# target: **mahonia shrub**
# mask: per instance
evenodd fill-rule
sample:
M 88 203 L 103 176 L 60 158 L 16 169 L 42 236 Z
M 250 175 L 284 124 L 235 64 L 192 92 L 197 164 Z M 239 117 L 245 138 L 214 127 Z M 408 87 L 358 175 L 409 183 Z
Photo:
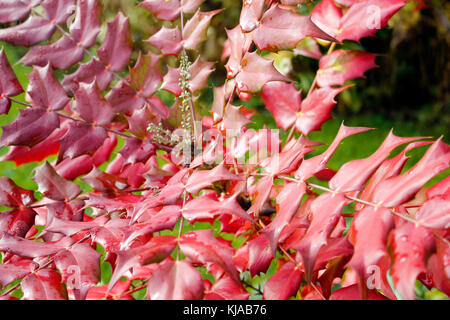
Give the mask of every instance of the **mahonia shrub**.
M 25 189 L 6 176 L 0 177 L 0 281 L 1 299 L 415 299 L 417 285 L 450 295 L 450 177 L 425 188 L 428 181 L 450 167 L 450 145 L 425 137 L 398 137 L 391 131 L 376 151 L 366 158 L 349 161 L 334 171 L 326 165 L 344 139 L 371 129 L 341 125 L 332 143 L 320 154 L 310 155 L 320 143 L 307 139 L 310 133 L 318 130 L 331 116 L 336 96 L 375 65 L 376 54 L 343 46 L 343 41 L 356 43 L 387 26 L 389 19 L 406 4 L 404 0 L 322 0 L 307 14 L 296 9 L 304 0 L 243 0 L 239 24 L 228 31 L 222 54 L 227 78 L 222 86 L 212 87 L 213 99 L 208 116 L 199 113 L 198 103 L 213 73 L 215 62 L 204 61 L 197 52 L 213 18 L 227 10 L 201 11 L 202 0 L 145 0 L 136 4 L 163 22 L 161 28 L 146 40 L 152 50 L 141 52 L 132 64 L 133 45 L 128 18 L 120 11 L 112 21 L 102 22 L 100 0 L 0 0 L 0 40 L 21 48 L 24 54 L 18 62 L 31 67 L 26 88 L 20 84 L 4 50 L 0 50 L 0 114 L 19 110 L 16 118 L 1 128 L 0 146 L 7 146 L 1 160 L 14 162 L 18 167 L 38 162 L 32 177 L 37 188 Z M 309 92 L 301 92 L 287 75 L 280 72 L 266 53 L 289 50 L 319 61 L 317 73 Z M 281 130 L 251 129 L 253 110 L 242 107 L 242 101 L 259 94 Z M 428 150 L 411 169 L 404 168 L 410 150 L 423 146 Z M 177 67 L 166 63 L 171 59 L 178 62 Z

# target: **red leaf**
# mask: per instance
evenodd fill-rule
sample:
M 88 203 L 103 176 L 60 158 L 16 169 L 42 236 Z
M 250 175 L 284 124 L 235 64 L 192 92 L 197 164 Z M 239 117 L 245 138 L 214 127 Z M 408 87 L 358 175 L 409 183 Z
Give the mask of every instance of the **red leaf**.
M 14 281 L 24 277 L 25 276 L 30 273 L 38 267 L 38 264 L 30 260 L 23 259 L 21 260 L 12 262 L 0 264 L 0 285 L 5 286 L 13 282 Z
M 26 21 L 22 23 L 12 27 L 0 29 L 0 41 L 5 41 L 17 46 L 31 46 L 42 41 L 47 40 L 51 37 L 54 32 L 56 28 L 52 23 L 52 22 L 44 18 L 36 16 L 30 16 Z
M 414 137 L 408 138 L 395 136 L 391 131 L 382 144 L 372 155 L 364 159 L 353 160 L 344 164 L 329 182 L 330 189 L 337 190 L 341 192 L 354 191 L 358 191 L 362 190 L 366 182 L 371 175 L 395 148 L 403 144 L 421 139 Z M 392 188 L 390 188 L 388 193 L 392 194 Z
M 230 51 L 230 56 L 226 65 L 225 65 L 227 72 L 227 77 L 230 78 L 234 77 L 241 69 L 241 61 L 243 56 L 248 50 L 252 42 L 249 34 L 243 32 L 239 25 L 234 28 L 230 30 L 226 29 L 227 34 L 228 38 L 228 42 Z
M 139 112 L 143 107 L 145 103 L 145 99 L 136 94 L 136 90 L 131 87 L 123 81 L 119 81 L 106 95 L 105 97 L 107 101 L 111 106 L 115 114 L 116 113 L 120 113 L 130 115 L 134 112 Z
M 315 174 L 320 171 L 326 168 L 327 163 L 338 147 L 342 140 L 351 135 L 361 133 L 371 129 L 367 128 L 361 127 L 347 127 L 342 123 L 338 132 L 335 138 L 326 151 L 319 155 L 302 161 L 298 169 L 295 173 L 295 178 L 299 180 L 306 180 L 310 178 Z
M 225 274 L 219 279 L 207 290 L 205 292 L 204 300 L 248 300 L 250 293 L 246 292 L 243 288 L 237 285 L 230 277 Z
M 97 59 L 94 59 L 89 62 L 81 64 L 79 68 L 73 73 L 65 75 L 62 84 L 66 91 L 74 91 L 78 89 L 80 83 L 91 83 L 95 80 L 102 91 L 107 89 L 109 85 L 114 78 L 113 74 L 107 70 L 105 65 Z
M 169 55 L 173 55 L 177 56 L 181 51 L 183 47 L 181 40 L 181 33 L 178 27 L 170 29 L 163 26 L 160 30 L 152 35 L 146 42 L 147 42 L 155 47 L 160 50 L 162 54 L 166 56 Z
M 27 96 L 32 103 L 40 107 L 50 110 L 60 110 L 64 108 L 70 100 L 67 96 L 64 90 L 54 75 L 49 63 L 45 67 L 41 68 L 36 66 L 28 76 L 29 80 L 29 84 L 27 90 Z
M 107 71 L 112 71 L 119 72 L 128 64 L 131 53 L 131 39 L 128 18 L 125 17 L 121 11 L 116 16 L 116 17 L 112 22 L 108 23 L 106 36 L 100 47 L 97 51 L 98 59 L 107 67 Z
M 372 207 L 366 207 L 356 214 L 351 225 L 350 240 L 354 246 L 354 253 L 348 265 L 356 271 L 364 288 L 367 287 L 366 282 L 370 276 L 377 276 L 374 272 L 374 266 L 382 267 L 388 257 L 388 253 L 386 250 L 386 238 L 391 229 L 394 227 L 394 221 L 391 213 L 386 209 L 379 209 L 377 210 Z M 381 287 L 386 295 L 392 290 Z M 384 285 L 383 280 L 380 285 Z
M 276 51 L 284 49 L 290 49 L 295 48 L 298 43 L 307 36 L 310 36 L 330 41 L 336 40 L 334 38 L 328 35 L 320 29 L 311 21 L 311 17 L 309 16 L 297 14 L 289 10 L 281 9 L 277 4 L 265 12 L 257 28 L 254 33 L 254 41 L 259 50 L 269 50 Z
M 17 208 L 15 209 L 1 212 L 0 217 L 0 232 L 7 232 L 12 235 L 15 235 L 21 237 L 25 237 L 27 233 L 34 224 L 35 220 L 36 213 L 34 210 L 27 208 Z
M 247 211 L 251 216 L 258 217 L 260 212 L 262 208 L 269 196 L 274 182 L 274 178 L 274 175 L 264 176 L 256 183 L 255 189 L 255 193 L 251 194 L 252 198 L 252 205 Z
M 250 32 L 254 30 L 258 25 L 260 19 L 264 11 L 264 6 L 265 0 L 244 0 L 243 3 L 240 16 L 240 25 L 241 29 L 245 32 Z
M 267 281 L 264 286 L 263 299 L 266 300 L 286 300 L 293 296 L 295 296 L 300 287 L 301 282 L 302 278 L 302 274 L 301 269 L 292 262 L 287 262 L 270 278 Z
M 167 229 L 173 229 L 179 218 L 181 213 L 180 211 L 180 207 L 176 205 L 166 205 L 159 211 L 155 213 L 150 215 L 144 222 L 140 223 L 136 223 L 126 227 L 122 228 L 124 235 L 124 239 L 121 245 L 122 248 L 128 248 L 134 240 L 139 237 L 156 232 Z
M 419 209 L 416 215 L 417 220 L 419 225 L 423 225 L 430 228 L 445 229 L 450 228 L 450 194 L 442 196 L 437 196 L 425 202 Z
M 140 91 L 144 96 L 148 98 L 152 96 L 158 89 L 161 82 L 163 78 L 158 65 L 161 57 L 151 53 L 144 55 L 140 54 L 136 63 L 134 67 L 130 69 L 131 84 L 135 89 Z
M 212 62 L 208 62 L 202 61 L 199 56 L 194 63 L 189 67 L 189 71 L 192 78 L 189 81 L 190 86 L 190 90 L 193 94 L 197 91 L 206 87 L 209 75 L 214 71 L 211 67 L 215 64 Z M 181 95 L 182 90 L 179 85 L 180 73 L 180 68 L 177 69 L 169 67 L 168 73 L 164 76 L 164 80 L 162 84 L 160 89 L 168 91 L 172 93 L 177 96 Z
M 201 300 L 203 296 L 204 287 L 202 278 L 200 272 L 184 261 L 173 261 L 167 260 L 156 269 L 149 281 L 147 289 L 148 291 L 147 296 L 152 300 Z
M 159 236 L 154 238 L 153 238 L 143 246 L 136 247 L 126 250 L 116 252 L 117 256 L 117 264 L 114 270 L 114 272 L 109 283 L 109 289 L 111 289 L 124 273 L 136 266 L 141 266 L 160 262 L 170 256 L 176 245 L 176 238 L 171 236 Z
M 53 112 L 48 112 L 47 110 L 35 108 L 28 108 L 26 109 L 20 109 L 18 117 L 12 122 L 2 127 L 3 131 L 0 140 L 0 145 L 27 146 L 32 147 L 47 138 L 53 131 L 59 127 L 60 123 L 58 115 Z
M 246 53 L 242 61 L 242 70 L 236 75 L 236 83 L 238 92 L 259 92 L 265 84 L 270 81 L 290 81 L 289 79 L 277 71 L 273 65 L 273 61 L 265 59 L 260 56 L 255 52 Z
M 53 270 L 48 269 L 44 269 L 33 273 L 31 273 L 22 280 L 21 285 L 24 300 L 67 300 L 67 294 L 66 290 L 64 286 L 61 282 L 61 275 Z
M 409 144 L 401 153 L 394 157 L 384 161 L 372 176 L 368 184 L 360 194 L 359 197 L 360 199 L 368 201 L 372 201 L 374 191 L 381 182 L 393 176 L 400 174 L 403 167 L 408 159 L 406 152 L 414 148 L 425 145 L 431 143 L 427 141 L 421 141 L 413 143 Z M 355 208 L 359 210 L 364 206 L 361 204 L 356 204 Z
M 0 71 L 2 75 L 0 78 L 0 114 L 7 113 L 10 107 L 10 101 L 4 97 L 10 97 L 15 96 L 23 92 L 23 90 L 18 80 L 7 59 L 4 49 L 2 48 L 0 51 Z
M 232 247 L 229 244 L 214 237 L 211 230 L 198 230 L 184 234 L 179 243 L 181 251 L 191 260 L 194 262 L 207 263 L 212 263 L 216 264 L 229 274 L 232 279 L 238 283 L 240 283 L 238 273 L 232 259 L 234 251 Z
M 30 14 L 31 8 L 39 3 L 39 0 L 24 0 L 22 1 L 2 1 L 0 4 L 0 23 L 4 24 L 16 21 L 22 20 Z
M 311 281 L 317 257 L 321 248 L 327 244 L 328 238 L 338 222 L 343 208 L 347 201 L 345 197 L 341 194 L 324 193 L 315 199 L 314 200 L 311 205 L 311 210 L 312 220 L 306 234 L 298 244 L 293 247 L 300 252 L 305 270 L 305 274 L 307 281 Z
M 69 289 L 73 289 L 77 300 L 84 300 L 89 289 L 100 281 L 100 258 L 101 254 L 91 248 L 90 244 L 80 243 L 73 246 L 70 251 L 63 251 L 56 254 L 54 259 L 56 267 L 61 273 L 63 282 L 67 283 Z
M 87 48 L 93 45 L 95 42 L 97 35 L 100 31 L 100 17 L 101 9 L 100 2 L 96 0 L 78 0 L 77 5 L 76 16 L 74 21 L 70 27 L 70 34 L 78 43 L 77 45 Z
M 116 192 L 123 190 L 128 186 L 127 182 L 127 178 L 118 176 L 111 174 L 109 174 L 94 167 L 90 173 L 81 179 L 88 184 L 95 190 L 105 192 L 111 191 Z
M 67 157 L 72 159 L 83 154 L 93 154 L 104 142 L 108 137 L 108 136 L 104 128 L 93 126 L 79 122 L 72 122 L 67 133 L 62 138 L 58 140 L 61 145 L 60 152 L 58 158 L 58 162 Z
M 127 165 L 129 163 L 133 164 L 138 162 L 145 163 L 149 158 L 155 154 L 155 146 L 148 141 L 131 138 L 126 139 L 125 145 L 118 151 L 122 156 L 124 160 L 124 165 Z
M 304 183 L 287 183 L 277 197 L 276 202 L 277 213 L 272 221 L 263 231 L 263 232 L 267 237 L 270 243 L 272 256 L 275 257 L 278 244 L 279 237 L 284 228 L 288 225 L 298 209 L 306 191 L 306 187 Z
M 213 169 L 209 170 L 198 170 L 193 173 L 189 178 L 186 185 L 186 190 L 191 193 L 197 194 L 201 190 L 215 182 L 220 181 L 228 180 L 229 181 L 237 181 L 242 180 L 242 178 L 232 173 L 225 167 L 223 163 L 221 163 Z
M 57 69 L 67 69 L 76 63 L 82 60 L 84 53 L 83 49 L 75 42 L 67 36 L 64 36 L 54 42 L 50 43 L 31 47 L 29 51 L 19 60 L 26 65 L 35 65 L 43 67 L 48 64 Z
M 389 20 L 397 11 L 405 5 L 405 0 L 371 0 L 355 2 L 356 1 L 347 1 L 344 5 L 352 5 L 343 16 L 341 10 L 334 4 L 332 0 L 324 0 L 314 8 L 312 15 L 313 21 L 321 28 L 339 41 L 348 40 L 358 41 L 364 37 L 374 36 L 379 29 L 386 27 Z
M 88 122 L 96 123 L 100 125 L 105 125 L 110 123 L 114 115 L 114 113 L 109 103 L 105 100 L 98 87 L 95 81 L 89 84 L 81 83 L 79 87 L 75 92 L 75 101 L 72 108 L 80 115 L 80 117 Z
M 101 216 L 91 221 L 73 221 L 65 220 L 58 218 L 53 214 L 49 212 L 44 230 L 48 232 L 55 232 L 63 234 L 67 236 L 71 236 L 81 231 L 88 230 L 104 225 L 108 220 L 106 216 Z
M 32 190 L 27 190 L 20 187 L 15 184 L 14 181 L 7 177 L 0 177 L 0 205 L 10 207 L 16 207 L 14 208 L 31 205 L 35 200 L 34 194 Z
M 62 119 L 61 124 L 59 129 L 54 130 L 52 134 L 44 140 L 31 148 L 19 146 L 15 147 L 10 147 L 8 154 L 1 158 L 3 162 L 4 161 L 14 161 L 18 165 L 25 163 L 29 163 L 35 161 L 40 162 L 50 155 L 57 154 L 59 150 L 60 146 L 58 139 L 62 137 L 66 133 L 68 129 L 68 121 Z
M 297 90 L 293 83 L 286 83 L 278 81 L 275 81 L 265 84 L 260 95 L 264 100 L 267 109 L 271 112 L 275 119 L 277 126 L 283 128 L 284 130 L 288 130 L 296 120 L 296 114 L 301 108 L 301 103 L 302 99 L 301 90 Z
M 445 170 L 450 167 L 450 146 L 442 142 L 441 137 L 430 147 L 422 158 L 416 165 L 406 172 L 401 175 L 389 178 L 378 185 L 373 196 L 373 201 L 377 203 L 383 203 L 384 206 L 389 207 L 393 207 L 401 204 L 409 199 L 429 180 L 437 174 Z
M 327 88 L 322 88 L 315 90 L 302 101 L 300 112 L 294 113 L 297 118 L 295 123 L 296 129 L 306 135 L 313 131 L 320 130 L 322 124 L 331 118 L 331 111 L 336 103 L 334 99 L 337 94 L 338 94 L 349 87 L 344 87 L 335 89 Z
M 197 10 L 193 17 L 188 20 L 185 25 L 183 29 L 182 37 L 184 42 L 183 43 L 184 48 L 194 50 L 196 50 L 199 43 L 206 39 L 206 32 L 212 18 L 217 14 L 223 10 L 221 9 L 207 12 L 200 12 L 200 10 Z
M 329 300 L 362 300 L 361 293 L 358 284 L 354 284 L 343 288 L 341 288 L 333 292 L 330 297 Z M 369 300 L 390 300 L 381 294 L 376 290 L 370 290 L 368 297 Z
M 261 273 L 259 272 L 266 272 L 270 265 L 272 261 L 273 257 L 268 239 L 263 235 L 259 235 L 258 237 L 248 242 L 248 258 L 249 256 L 248 264 L 248 268 L 252 277 Z
M 446 178 L 437 183 L 433 186 L 427 190 L 426 194 L 428 199 L 430 199 L 436 196 L 441 195 L 445 195 L 449 193 L 450 193 L 450 176 Z
M 53 167 L 47 162 L 46 162 L 35 169 L 36 173 L 34 179 L 37 184 L 39 188 L 38 191 L 42 193 L 47 197 L 54 200 L 60 201 L 71 200 L 77 197 L 81 193 L 81 189 L 76 183 L 68 181 L 58 175 Z
M 435 244 L 434 239 L 430 231 L 422 227 L 413 224 L 409 222 L 403 222 L 403 224 L 396 227 L 393 233 L 394 262 L 392 269 L 392 278 L 395 286 L 403 299 L 411 300 L 415 299 L 415 283 L 418 275 L 423 272 L 426 272 L 426 258 L 429 252 L 434 249 Z
M 65 23 L 75 10 L 76 6 L 75 4 L 76 0 L 44 0 L 41 4 L 45 11 L 48 19 L 55 22 L 57 24 L 61 24 Z
M 319 62 L 319 68 L 316 79 L 317 83 L 320 87 L 327 87 L 337 85 L 343 85 L 348 80 L 363 77 L 365 72 L 368 70 L 376 67 L 375 60 L 377 55 L 375 54 L 354 50 L 337 50 L 322 57 Z
M 33 258 L 47 256 L 59 252 L 60 250 L 64 250 L 74 242 L 74 240 L 70 238 L 62 238 L 60 241 L 51 243 L 47 242 L 46 243 L 38 242 L 33 241 L 24 239 L 20 237 L 11 235 L 5 232 L 0 234 L 0 251 L 4 251 L 12 253 L 19 256 L 24 257 Z

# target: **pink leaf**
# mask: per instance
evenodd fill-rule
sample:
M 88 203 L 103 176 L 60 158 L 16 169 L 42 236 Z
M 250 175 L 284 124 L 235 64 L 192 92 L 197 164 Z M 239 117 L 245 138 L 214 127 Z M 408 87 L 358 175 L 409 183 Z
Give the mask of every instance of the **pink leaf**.
M 30 14 L 31 8 L 39 3 L 39 0 L 23 0 L 21 1 L 2 1 L 0 4 L 0 23 L 4 24 L 16 21 L 22 20 Z
M 263 299 L 266 300 L 286 300 L 293 296 L 296 296 L 297 291 L 299 290 L 302 278 L 302 271 L 292 262 L 287 262 L 270 278 L 267 281 L 264 286 Z
M 351 135 L 361 133 L 371 129 L 367 128 L 361 127 L 347 127 L 342 123 L 338 132 L 335 138 L 326 151 L 319 155 L 308 159 L 303 160 L 298 169 L 295 173 L 295 178 L 301 180 L 306 180 L 310 178 L 315 174 L 326 168 L 327 163 L 338 147 L 342 140 Z
M 10 108 L 10 101 L 7 97 L 15 96 L 23 92 L 23 90 L 18 80 L 7 59 L 4 49 L 2 48 L 0 51 L 0 71 L 2 75 L 0 78 L 0 115 L 8 112 Z
M 182 37 L 184 42 L 183 45 L 186 49 L 196 50 L 199 43 L 206 39 L 206 31 L 209 26 L 211 19 L 217 14 L 223 10 L 221 9 L 207 12 L 200 12 L 198 9 L 192 18 L 187 21 L 184 27 Z
M 122 12 L 119 12 L 116 17 L 112 22 L 108 23 L 106 36 L 100 47 L 97 51 L 98 58 L 108 69 L 106 70 L 111 71 L 119 72 L 128 64 L 131 53 L 131 41 L 130 30 L 128 19 L 124 16 Z
M 0 234 L 0 251 L 10 252 L 16 255 L 23 257 L 33 258 L 46 256 L 57 253 L 61 250 L 65 250 L 69 246 L 74 243 L 74 240 L 70 238 L 63 238 L 59 241 L 50 243 L 49 242 L 43 243 L 24 239 L 20 237 L 11 235 L 5 232 Z
M 73 38 L 78 41 L 78 45 L 87 48 L 93 45 L 95 42 L 97 35 L 100 31 L 100 15 L 101 9 L 100 2 L 96 0 L 78 0 L 76 14 L 75 19 L 70 28 L 70 33 Z
M 182 50 L 183 46 L 181 42 L 182 38 L 181 37 L 181 33 L 178 27 L 170 29 L 163 26 L 160 30 L 152 35 L 146 42 L 147 42 L 155 47 L 160 50 L 162 54 L 166 56 L 169 55 L 173 55 L 177 56 Z
M 328 35 L 320 29 L 311 21 L 311 17 L 294 13 L 292 11 L 283 9 L 276 5 L 265 12 L 257 28 L 254 33 L 254 41 L 259 50 L 269 50 L 276 51 L 284 49 L 290 49 L 295 48 L 300 41 L 305 37 L 310 36 L 330 41 L 336 40 L 334 38 Z
M 60 123 L 59 118 L 57 114 L 43 109 L 33 108 L 29 108 L 27 109 L 20 109 L 18 117 L 12 122 L 2 127 L 3 132 L 0 138 L 0 145 L 4 145 L 25 146 L 32 147 L 47 138 L 53 131 L 59 127 Z
M 23 293 L 23 300 L 66 300 L 68 295 L 64 286 L 61 282 L 61 275 L 53 270 L 47 269 L 43 269 L 38 271 L 34 273 L 31 273 L 22 280 L 21 285 Z
M 314 200 L 311 205 L 311 210 L 312 220 L 306 234 L 298 244 L 293 247 L 300 252 L 305 270 L 305 274 L 307 281 L 311 281 L 317 257 L 321 248 L 327 244 L 328 238 L 335 227 L 341 215 L 342 210 L 347 201 L 345 197 L 341 194 L 336 195 L 329 193 L 324 193 Z
M 108 136 L 104 128 L 96 127 L 79 122 L 71 123 L 69 129 L 65 135 L 58 140 L 61 145 L 60 152 L 58 158 L 58 162 L 67 157 L 72 159 L 83 154 L 93 154 L 104 142 L 108 137 Z
M 411 300 L 415 299 L 415 283 L 418 275 L 422 272 L 426 272 L 426 258 L 429 252 L 434 249 L 434 240 L 429 230 L 413 224 L 409 222 L 403 222 L 403 224 L 395 229 L 393 237 L 394 245 L 394 263 L 392 269 L 392 278 L 395 286 L 403 299 Z
M 340 8 L 336 6 L 332 0 L 324 0 L 316 6 L 312 12 L 312 20 L 323 30 L 340 41 L 345 39 L 348 40 L 358 41 L 362 38 L 376 35 L 377 30 L 386 27 L 390 18 L 400 9 L 405 5 L 405 0 L 382 0 L 350 1 L 340 0 L 341 4 L 347 5 L 351 5 L 349 9 L 343 15 Z
M 236 83 L 238 92 L 256 92 L 260 91 L 265 84 L 270 81 L 289 81 L 289 79 L 277 71 L 273 65 L 273 61 L 265 59 L 260 56 L 255 52 L 246 53 L 242 61 L 242 71 L 239 72 L 236 77 Z
M 36 173 L 34 179 L 38 186 L 39 187 L 38 191 L 42 193 L 47 197 L 54 200 L 60 201 L 71 200 L 77 197 L 81 193 L 81 189 L 76 183 L 68 181 L 58 175 L 53 167 L 47 162 L 46 162 L 35 169 Z
M 88 122 L 94 122 L 100 125 L 105 125 L 110 123 L 114 115 L 112 108 L 102 95 L 95 81 L 89 84 L 85 83 L 81 83 L 79 87 L 75 92 L 75 101 L 72 108 L 80 115 L 80 117 Z
M 184 261 L 174 261 L 166 260 L 153 274 L 148 284 L 148 297 L 152 300 L 201 300 L 203 296 L 204 287 L 202 278 L 200 272 Z
M 63 282 L 67 283 L 69 288 L 74 290 L 75 296 L 77 300 L 84 300 L 89 289 L 100 281 L 100 258 L 101 254 L 94 250 L 89 244 L 81 243 L 73 246 L 70 251 L 62 251 L 55 255 L 54 261 L 57 268 L 61 273 Z
M 306 191 L 305 183 L 287 183 L 278 195 L 276 199 L 277 214 L 270 224 L 262 231 L 267 237 L 270 243 L 272 256 L 275 257 L 278 244 L 279 237 L 284 228 L 288 225 L 300 206 L 303 196 Z
M 273 259 L 273 255 L 270 249 L 270 245 L 268 239 L 263 235 L 259 235 L 258 237 L 248 242 L 248 256 L 249 254 L 248 268 L 252 277 L 261 273 L 259 272 L 266 272 L 270 265 Z
M 426 182 L 437 174 L 445 170 L 450 167 L 450 146 L 442 142 L 442 137 L 432 144 L 420 161 L 412 168 L 401 175 L 389 178 L 378 185 L 374 192 L 373 199 L 374 202 L 378 203 L 382 202 L 384 206 L 391 207 L 397 206 L 411 198 Z
M 240 17 L 240 26 L 243 32 L 250 32 L 254 30 L 258 26 L 259 20 L 263 13 L 265 0 L 243 0 L 243 2 Z
M 450 228 L 450 198 L 449 194 L 442 196 L 437 196 L 425 202 L 419 209 L 416 215 L 419 224 L 423 225 L 430 228 L 445 229 Z
M 34 104 L 42 108 L 45 108 L 51 110 L 60 110 L 64 108 L 70 100 L 67 96 L 64 90 L 54 75 L 49 63 L 43 68 L 36 66 L 28 76 L 29 80 L 29 84 L 27 90 L 27 95 Z
M 0 205 L 10 207 L 19 207 L 31 205 L 35 200 L 34 194 L 32 190 L 27 190 L 20 187 L 15 184 L 14 181 L 7 177 L 0 177 Z
M 364 159 L 353 160 L 344 164 L 338 171 L 330 181 L 329 184 L 330 188 L 334 190 L 338 190 L 341 192 L 362 190 L 368 179 L 372 174 L 394 149 L 400 145 L 421 139 L 414 137 L 408 138 L 395 136 L 391 131 L 382 144 L 372 155 Z M 391 193 L 392 189 L 388 192 Z
M 25 276 L 30 273 L 38 267 L 38 264 L 30 260 L 22 259 L 22 260 L 11 262 L 7 264 L 0 264 L 0 285 L 5 286 L 9 284 L 14 281 L 24 277 Z
M 238 283 L 240 283 L 238 273 L 232 259 L 234 251 L 232 247 L 229 244 L 214 237 L 211 230 L 199 230 L 184 234 L 179 243 L 181 251 L 190 259 L 194 262 L 207 263 L 212 263 L 216 264 L 229 274 L 232 279 Z
M 49 39 L 55 31 L 56 27 L 48 20 L 44 18 L 36 16 L 30 16 L 26 21 L 22 23 L 12 27 L 0 29 L 0 41 L 5 41 L 17 46 L 31 46 L 42 41 Z
M 317 84 L 321 87 L 327 87 L 337 85 L 343 85 L 346 81 L 358 78 L 363 77 L 365 72 L 368 70 L 376 67 L 375 60 L 376 56 L 375 54 L 354 50 L 337 50 L 322 57 L 319 62 L 319 69 L 317 73 Z

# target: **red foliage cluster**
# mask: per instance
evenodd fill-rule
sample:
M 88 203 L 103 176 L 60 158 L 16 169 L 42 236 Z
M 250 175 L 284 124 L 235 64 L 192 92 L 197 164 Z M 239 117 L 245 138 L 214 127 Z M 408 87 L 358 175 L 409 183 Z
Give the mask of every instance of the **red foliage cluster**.
M 259 290 L 264 299 L 397 299 L 414 299 L 416 281 L 450 294 L 450 177 L 425 191 L 427 181 L 450 167 L 450 145 L 424 138 L 402 138 L 390 133 L 376 152 L 366 158 L 348 162 L 335 172 L 326 165 L 343 139 L 370 129 L 342 125 L 333 142 L 321 155 L 309 156 L 318 143 L 305 138 L 330 118 L 336 95 L 347 88 L 346 83 L 374 67 L 376 55 L 364 51 L 335 49 L 344 40 L 359 41 L 386 26 L 389 18 L 405 5 L 405 0 L 322 0 L 309 15 L 300 15 L 294 8 L 303 0 L 244 0 L 239 25 L 229 31 L 223 54 L 228 78 L 223 86 L 215 88 L 211 115 L 195 126 L 192 162 L 180 157 L 172 144 L 159 140 L 147 129 L 150 123 L 172 133 L 180 124 L 173 121 L 185 115 L 177 107 L 189 95 L 193 114 L 199 90 L 205 88 L 214 64 L 198 57 L 188 70 L 169 67 L 164 75 L 161 66 L 164 56 L 193 54 L 204 39 L 210 20 L 222 11 L 200 12 L 201 0 L 145 0 L 139 4 L 159 19 L 181 24 L 162 28 L 146 41 L 161 53 L 142 53 L 126 78 L 119 75 L 129 63 L 132 48 L 128 18 L 120 13 L 107 26 L 106 36 L 94 54 L 93 49 L 101 25 L 99 0 L 0 0 L 0 40 L 30 48 L 20 61 L 32 67 L 24 102 L 15 97 L 24 92 L 13 71 L 3 49 L 0 53 L 0 113 L 8 113 L 12 102 L 21 105 L 17 118 L 2 128 L 0 143 L 10 148 L 2 160 L 14 161 L 17 165 L 44 160 L 34 173 L 37 191 L 23 189 L 8 177 L 0 177 L 0 205 L 8 208 L 0 213 L 0 286 L 3 299 L 13 299 L 20 288 L 24 299 L 134 299 L 136 291 L 145 290 L 148 299 L 246 299 Z M 310 91 L 305 95 L 259 51 L 295 50 L 319 60 L 319 70 Z M 244 100 L 259 93 L 281 129 L 291 131 L 285 142 L 269 129 L 249 130 L 251 112 L 233 104 L 237 97 Z M 408 150 L 429 144 L 428 151 L 414 167 L 404 171 Z M 247 279 L 267 273 L 271 266 L 274 271 L 261 288 L 253 288 Z M 109 283 L 101 283 L 101 264 L 110 263 L 113 273 Z M 161 90 L 176 96 L 175 105 L 169 107 L 158 97 Z M 75 71 L 58 80 L 53 70 L 76 66 Z M 188 72 L 188 94 L 183 88 L 183 76 Z M 197 228 L 197 222 L 209 222 L 210 229 Z M 390 158 L 391 152 L 404 144 L 404 150 Z M 330 45 L 327 54 L 321 54 L 320 45 Z M 314 178 L 327 182 L 327 186 L 312 183 Z M 81 190 L 77 177 L 89 186 Z M 58 156 L 49 164 L 47 156 Z M 126 141 L 119 149 L 118 138 Z M 98 168 L 107 161 L 106 170 Z

